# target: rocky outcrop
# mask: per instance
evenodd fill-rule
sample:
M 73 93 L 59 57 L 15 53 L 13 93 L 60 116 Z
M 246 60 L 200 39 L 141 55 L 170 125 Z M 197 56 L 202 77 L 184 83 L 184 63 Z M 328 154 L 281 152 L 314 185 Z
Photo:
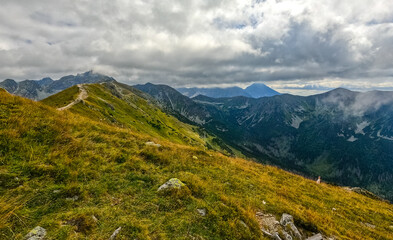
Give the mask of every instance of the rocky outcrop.
M 26 235 L 24 239 L 27 240 L 41 240 L 45 239 L 46 234 L 46 230 L 43 228 L 39 226 L 38 226 L 33 229 Z
M 301 240 L 305 239 L 310 240 L 325 240 L 330 239 L 325 237 L 320 233 L 312 235 L 313 234 L 303 230 L 299 230 L 296 226 L 294 222 L 293 216 L 286 213 L 282 214 L 280 221 L 277 221 L 275 216 L 271 214 L 267 214 L 262 212 L 257 212 L 256 215 L 257 220 L 264 235 L 269 237 L 275 240 Z
M 284 213 L 281 218 L 280 223 L 288 233 L 290 233 L 291 236 L 296 239 L 302 239 L 302 236 L 297 228 L 294 223 L 293 218 L 291 215 Z
M 178 179 L 176 178 L 172 178 L 165 183 L 159 187 L 157 191 L 163 191 L 175 189 L 180 189 L 186 185 Z
M 319 234 L 316 234 L 306 239 L 307 240 L 323 240 L 324 239 L 322 235 L 323 234 L 317 233 Z

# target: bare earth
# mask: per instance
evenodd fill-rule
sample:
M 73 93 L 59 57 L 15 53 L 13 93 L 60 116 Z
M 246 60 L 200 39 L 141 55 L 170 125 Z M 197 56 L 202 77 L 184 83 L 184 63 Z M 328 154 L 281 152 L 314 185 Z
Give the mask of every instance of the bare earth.
M 67 105 L 63 107 L 59 108 L 57 108 L 57 110 L 62 111 L 68 109 L 74 105 L 84 100 L 88 97 L 87 91 L 85 89 L 82 84 L 78 84 L 77 86 L 79 87 L 80 92 L 78 96 L 74 101 Z

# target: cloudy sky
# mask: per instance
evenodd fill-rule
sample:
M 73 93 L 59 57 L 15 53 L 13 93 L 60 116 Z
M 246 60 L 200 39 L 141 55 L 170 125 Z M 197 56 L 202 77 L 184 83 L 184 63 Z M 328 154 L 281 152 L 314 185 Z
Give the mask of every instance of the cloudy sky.
M 302 93 L 319 91 L 341 86 L 353 89 L 393 89 L 393 0 L 253 0 L 180 0 L 176 1 L 156 0 L 55 0 L 0 0 L 0 79 L 12 78 L 16 80 L 37 79 L 47 76 L 57 79 L 62 76 L 92 70 L 112 76 L 118 80 L 129 84 L 150 82 L 168 84 L 172 86 L 245 86 L 253 82 L 263 82 L 283 92 Z

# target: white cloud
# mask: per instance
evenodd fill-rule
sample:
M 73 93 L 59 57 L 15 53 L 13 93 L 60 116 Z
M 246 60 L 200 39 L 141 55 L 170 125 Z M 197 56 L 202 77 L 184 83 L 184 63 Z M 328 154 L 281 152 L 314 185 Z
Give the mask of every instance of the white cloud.
M 49 76 L 54 78 L 73 73 L 94 69 L 113 76 L 119 80 L 130 83 L 157 82 L 173 85 L 244 84 L 255 81 L 271 82 L 275 86 L 285 89 L 285 84 L 303 85 L 318 84 L 325 86 L 379 86 L 392 87 L 393 55 L 393 2 L 386 0 L 367 1 L 311 0 L 274 0 L 258 1 L 224 0 L 210 1 L 185 0 L 171 1 L 160 0 L 113 1 L 95 0 L 72 1 L 32 0 L 2 0 L 0 12 L 0 78 L 31 79 Z

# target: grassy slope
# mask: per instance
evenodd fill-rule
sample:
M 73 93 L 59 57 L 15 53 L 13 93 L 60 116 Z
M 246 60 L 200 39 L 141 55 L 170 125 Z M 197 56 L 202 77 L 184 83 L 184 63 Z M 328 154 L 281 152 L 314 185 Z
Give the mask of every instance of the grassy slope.
M 117 227 L 123 226 L 118 239 L 199 239 L 262 239 L 254 214 L 259 210 L 279 215 L 285 212 L 292 214 L 297 222 L 341 239 L 392 239 L 393 206 L 387 203 L 371 199 L 341 188 L 324 184 L 318 185 L 311 181 L 275 168 L 236 158 L 230 158 L 215 152 L 206 152 L 203 147 L 180 144 L 160 138 L 153 139 L 164 146 L 159 149 L 144 145 L 145 142 L 152 139 L 151 135 L 143 134 L 128 128 L 93 120 L 68 111 L 61 112 L 39 103 L 0 92 L 0 238 L 10 238 L 21 239 L 29 230 L 38 225 L 47 229 L 49 239 L 94 239 L 107 239 Z M 161 195 L 155 190 L 171 177 L 177 177 L 188 186 L 189 191 L 185 190 L 177 194 Z M 208 212 L 206 217 L 199 216 L 195 209 L 205 207 Z M 361 221 L 376 225 L 376 229 L 365 227 Z M 73 196 L 79 196 L 76 201 L 70 200 Z M 242 226 L 241 221 L 245 222 L 249 228 Z M 93 215 L 98 221 L 93 220 Z
M 97 120 L 121 127 L 125 127 L 137 132 L 145 133 L 158 138 L 165 139 L 169 139 L 174 142 L 196 146 L 207 145 L 211 148 L 225 152 L 226 146 L 216 144 L 211 135 L 205 133 L 197 127 L 188 125 L 181 122 L 175 118 L 163 112 L 154 103 L 155 100 L 146 94 L 129 86 L 115 82 L 107 82 L 100 84 L 86 84 L 84 87 L 88 93 L 88 97 L 83 104 L 78 104 L 71 109 L 71 111 L 90 118 L 90 119 Z M 46 104 L 57 108 L 62 107 L 71 102 L 70 96 L 76 96 L 74 93 L 74 87 L 73 87 L 41 101 Z M 200 135 L 205 137 L 201 139 Z

